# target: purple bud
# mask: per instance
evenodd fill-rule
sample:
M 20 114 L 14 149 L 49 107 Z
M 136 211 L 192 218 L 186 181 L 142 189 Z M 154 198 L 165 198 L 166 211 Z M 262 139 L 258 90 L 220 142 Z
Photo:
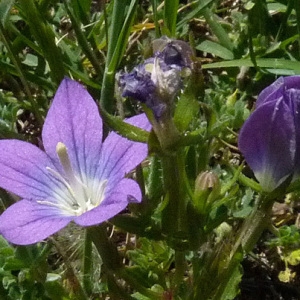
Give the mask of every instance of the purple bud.
M 281 77 L 272 84 L 263 90 L 258 97 L 255 110 L 244 124 L 240 132 L 238 145 L 246 161 L 253 171 L 264 191 L 271 192 L 287 180 L 298 177 L 300 173 L 300 117 L 299 113 L 300 107 L 300 76 L 291 76 L 286 78 Z
M 170 110 L 175 96 L 177 95 L 182 86 L 182 70 L 191 68 L 191 59 L 192 51 L 189 45 L 182 41 L 178 41 L 165 38 L 160 38 L 162 39 L 155 40 L 153 45 L 155 53 L 154 57 L 149 58 L 143 63 L 134 68 L 132 72 L 118 75 L 118 80 L 120 88 L 121 88 L 123 97 L 131 97 L 146 104 L 153 112 L 157 120 L 169 109 Z

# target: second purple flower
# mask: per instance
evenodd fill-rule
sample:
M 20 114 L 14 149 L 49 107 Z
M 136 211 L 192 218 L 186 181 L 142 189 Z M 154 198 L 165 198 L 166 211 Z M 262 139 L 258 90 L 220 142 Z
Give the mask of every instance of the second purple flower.
M 253 171 L 263 190 L 267 192 L 271 192 L 287 180 L 291 180 L 297 178 L 300 173 L 300 76 L 289 76 L 291 77 L 280 78 L 271 85 L 263 90 L 258 97 L 256 104 L 256 108 L 249 118 L 243 126 L 240 132 L 238 145 L 247 162 Z

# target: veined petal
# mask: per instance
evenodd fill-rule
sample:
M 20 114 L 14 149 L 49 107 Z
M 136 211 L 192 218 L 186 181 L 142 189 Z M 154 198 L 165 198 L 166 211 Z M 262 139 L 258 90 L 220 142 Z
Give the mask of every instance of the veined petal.
M 54 162 L 57 168 L 60 169 L 56 149 L 58 142 L 62 143 L 66 146 L 74 171 L 81 176 L 88 176 L 95 172 L 95 163 L 98 159 L 102 143 L 102 121 L 100 117 L 96 103 L 85 89 L 78 83 L 70 79 L 65 78 L 60 85 L 56 93 L 52 104 L 46 118 L 42 134 L 45 150 Z
M 76 217 L 74 221 L 78 224 L 82 226 L 89 226 L 102 223 L 102 222 L 106 221 L 125 209 L 129 202 L 141 202 L 141 192 L 139 187 L 137 183 L 130 179 L 125 178 L 120 181 L 114 188 L 111 193 L 107 196 L 99 206 L 94 209 L 87 212 L 78 217 Z
M 33 244 L 42 240 L 55 233 L 67 225 L 71 220 L 71 218 L 60 218 L 55 216 L 52 209 L 34 202 L 25 200 L 22 200 L 7 208 L 0 217 L 0 232 L 9 242 L 20 245 L 26 245 Z
M 123 178 L 125 174 L 129 172 L 145 159 L 148 153 L 148 148 L 147 144 L 135 142 L 129 140 L 113 132 L 111 132 L 104 142 L 103 145 L 99 166 L 99 171 L 98 178 L 108 179 L 108 183 L 107 187 L 108 193 L 112 187 L 113 188 L 116 183 Z M 143 129 L 150 130 L 151 126 L 145 114 L 142 114 L 131 118 L 125 121 L 133 125 L 139 127 Z
M 284 83 L 286 87 L 287 91 L 289 89 L 298 89 L 299 91 L 300 87 L 300 76 L 298 75 L 294 75 L 296 76 L 288 76 L 284 77 Z
M 49 158 L 45 153 L 35 146 L 29 143 L 17 140 L 0 140 L 0 186 L 5 189 L 9 190 L 17 195 L 30 200 L 35 200 L 48 199 L 54 184 L 49 178 L 49 174 L 47 171 L 46 167 L 54 168 Z
M 286 77 L 281 77 L 277 79 L 274 83 L 267 87 L 260 93 L 256 102 L 256 108 L 270 101 L 275 101 L 278 99 L 285 93 L 290 89 L 300 89 L 300 76 L 288 76 Z
M 291 103 L 293 104 L 294 118 L 295 125 L 296 131 L 296 147 L 295 162 L 294 179 L 298 178 L 300 175 L 300 80 L 299 82 L 299 89 L 293 88 L 288 89 L 285 94 L 288 99 L 290 99 Z M 296 76 L 299 78 L 300 79 L 300 76 Z
M 270 85 L 263 89 L 259 95 L 256 102 L 256 108 L 257 108 L 262 105 L 269 101 L 275 101 L 282 96 L 282 94 L 284 90 L 284 77 L 279 77 L 277 80 Z
M 282 97 L 275 102 L 277 103 L 268 102 L 256 109 L 245 123 L 241 130 L 239 137 L 239 147 L 249 165 L 253 171 L 257 179 L 265 191 L 270 192 L 280 185 L 285 179 L 293 173 L 296 147 L 296 138 L 294 118 L 294 113 L 290 107 L 290 103 L 286 103 Z

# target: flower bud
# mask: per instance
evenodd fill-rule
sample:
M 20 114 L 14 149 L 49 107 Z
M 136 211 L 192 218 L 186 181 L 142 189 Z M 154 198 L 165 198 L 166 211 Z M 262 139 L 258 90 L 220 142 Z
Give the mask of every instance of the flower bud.
M 119 74 L 117 80 L 119 84 L 123 97 L 131 97 L 146 104 L 146 106 L 152 110 L 157 121 L 164 115 L 169 115 L 173 108 L 173 100 L 182 87 L 184 77 L 188 76 L 191 72 L 192 60 L 191 62 L 192 51 L 189 45 L 182 41 L 172 40 L 164 37 L 153 42 L 154 56 L 146 60 L 141 64 L 137 66 L 129 73 L 123 73 Z
M 204 213 L 206 210 L 213 202 L 219 196 L 221 187 L 219 179 L 217 175 L 211 171 L 205 171 L 200 173 L 197 177 L 195 182 L 194 199 L 194 203 L 196 207 L 199 211 Z

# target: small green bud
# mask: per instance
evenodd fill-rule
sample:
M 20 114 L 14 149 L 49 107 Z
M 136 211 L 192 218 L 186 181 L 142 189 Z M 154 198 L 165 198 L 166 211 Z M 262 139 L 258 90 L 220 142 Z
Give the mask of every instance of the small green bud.
M 237 96 L 238 90 L 237 88 L 232 95 L 231 93 L 230 97 L 229 95 L 226 101 L 226 106 L 229 107 L 234 107 L 235 104 L 237 100 Z
M 220 184 L 219 179 L 217 175 L 211 171 L 205 171 L 200 173 L 197 177 L 195 182 L 194 199 L 194 203 L 196 207 L 199 211 L 204 213 L 213 201 L 219 196 L 221 187 Z

